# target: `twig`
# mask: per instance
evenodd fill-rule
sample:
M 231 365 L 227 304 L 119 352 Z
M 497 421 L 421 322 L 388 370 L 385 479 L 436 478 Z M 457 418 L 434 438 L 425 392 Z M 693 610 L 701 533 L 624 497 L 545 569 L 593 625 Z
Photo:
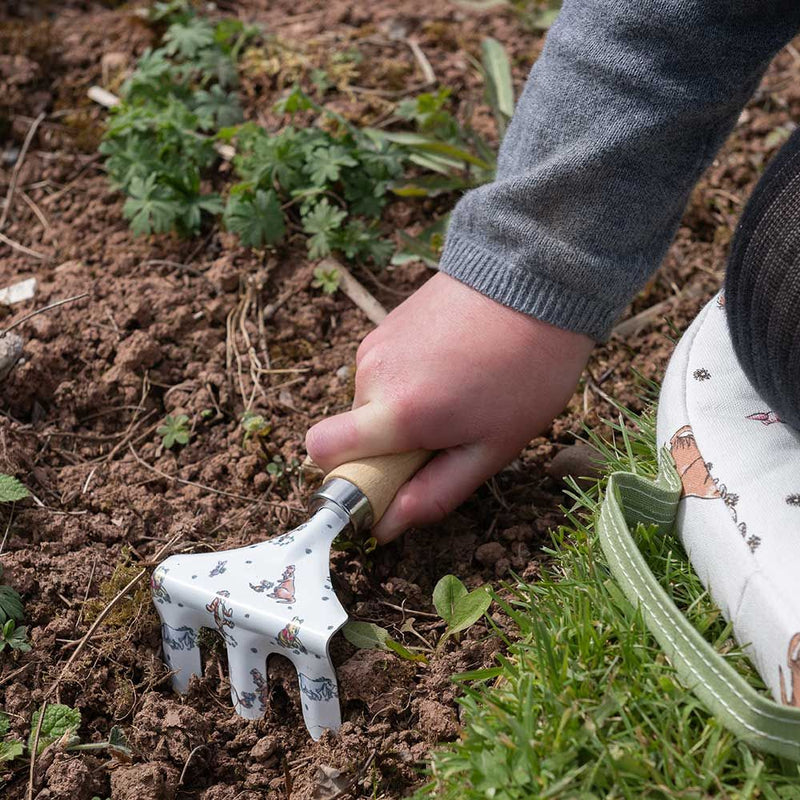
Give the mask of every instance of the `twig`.
M 84 293 L 57 301 L 49 305 L 31 312 L 25 315 L 0 332 L 0 338 L 21 325 L 30 319 L 34 317 L 64 305 L 70 303 L 83 299 L 89 296 L 88 292 Z
M 0 555 L 3 552 L 7 539 L 13 519 L 15 507 L 15 503 L 12 501 L 8 521 L 3 537 L 2 542 L 0 542 Z
M 0 231 L 0 242 L 1 242 L 18 251 L 35 258 L 42 260 L 46 260 L 50 257 L 46 255 L 33 250 L 11 239 L 2 233 Z
M 188 756 L 180 775 L 178 785 L 179 787 L 183 785 L 184 778 L 189 765 L 195 753 L 201 749 L 206 748 L 206 744 L 200 744 L 193 749 Z
M 52 230 L 49 222 L 44 214 L 37 204 L 23 191 L 21 191 L 21 196 L 23 200 L 29 207 L 37 218 L 47 234 Z
M 415 616 L 431 618 L 437 620 L 441 619 L 439 615 L 434 613 L 405 608 L 388 602 L 383 600 L 378 600 L 380 604 L 397 611 L 407 614 Z
M 328 258 L 320 263 L 319 268 L 328 271 L 335 270 L 340 276 L 339 286 L 342 290 L 365 314 L 374 324 L 379 325 L 388 313 L 382 305 L 338 260 Z
M 17 184 L 20 171 L 32 139 L 37 129 L 46 116 L 43 111 L 35 119 L 29 128 L 13 170 L 2 213 L 0 216 L 0 230 L 5 228 L 13 197 Z
M 616 325 L 612 331 L 612 336 L 624 338 L 637 333 L 682 300 L 702 295 L 702 289 L 697 286 L 691 286 L 686 288 L 678 294 L 655 304 L 632 317 Z
M 415 39 L 407 37 L 406 42 L 411 50 L 420 68 L 427 85 L 431 85 L 436 83 L 436 76 L 431 64 Z
M 359 770 L 357 774 L 351 779 L 347 787 L 338 792 L 329 799 L 331 800 L 339 800 L 352 793 L 357 783 L 366 773 L 375 758 L 377 754 L 377 750 L 373 750 L 369 757 L 364 764 Z

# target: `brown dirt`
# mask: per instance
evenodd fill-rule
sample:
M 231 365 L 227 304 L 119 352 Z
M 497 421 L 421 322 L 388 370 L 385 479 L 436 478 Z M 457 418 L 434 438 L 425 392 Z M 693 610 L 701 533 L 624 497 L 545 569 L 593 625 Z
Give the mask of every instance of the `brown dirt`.
M 23 165 L 6 236 L 49 257 L 42 262 L 0 245 L 0 286 L 35 274 L 40 284 L 35 303 L 13 309 L 15 315 L 85 290 L 90 297 L 26 323 L 24 360 L 3 384 L 0 430 L 0 470 L 22 477 L 38 499 L 3 511 L 5 578 L 23 594 L 34 648 L 24 656 L 0 655 L 0 706 L 11 715 L 14 731 L 27 737 L 30 716 L 94 617 L 136 569 L 174 536 L 177 548 L 223 549 L 257 541 L 298 523 L 316 475 L 296 469 L 277 479 L 266 472 L 267 458 L 304 459 L 303 436 L 311 422 L 349 406 L 355 349 L 370 325 L 344 296 L 324 297 L 310 286 L 311 270 L 302 242 L 292 242 L 273 254 L 248 252 L 218 228 L 191 242 L 165 237 L 135 239 L 121 217 L 121 197 L 109 189 L 95 151 L 103 113 L 84 98 L 87 87 L 105 78 L 101 63 L 131 64 L 153 35 L 123 7 L 78 1 L 65 3 L 11 3 L 0 15 L 0 144 L 7 153 L 19 147 L 35 115 L 47 113 Z M 230 709 L 225 660 L 213 646 L 206 657 L 205 674 L 182 700 L 168 691 L 157 620 L 144 586 L 121 604 L 61 682 L 57 699 L 81 708 L 83 741 L 101 740 L 114 723 L 125 729 L 134 749 L 133 764 L 112 763 L 100 755 L 47 752 L 39 759 L 33 795 L 39 798 L 202 798 L 206 800 L 326 797 L 344 787 L 355 797 L 402 797 L 421 783 L 420 769 L 431 746 L 458 736 L 459 713 L 452 673 L 489 666 L 502 643 L 482 624 L 433 655 L 428 666 L 412 665 L 388 653 L 357 651 L 341 639 L 333 649 L 341 680 L 345 724 L 339 735 L 312 744 L 303 729 L 293 668 L 279 659 L 270 662 L 270 708 L 263 721 L 245 722 Z M 354 618 L 378 622 L 410 645 L 416 640 L 399 629 L 413 617 L 415 630 L 433 642 L 441 628 L 430 618 L 432 586 L 443 573 L 456 573 L 470 586 L 516 574 L 536 578 L 548 529 L 560 522 L 561 484 L 546 466 L 585 424 L 596 426 L 612 412 L 606 394 L 636 407 L 639 389 L 629 367 L 659 380 L 671 349 L 671 325 L 681 331 L 721 281 L 726 250 L 735 220 L 766 159 L 777 149 L 766 136 L 798 115 L 800 99 L 797 52 L 779 55 L 731 139 L 695 193 L 665 265 L 633 305 L 632 314 L 675 296 L 672 309 L 634 334 L 596 350 L 587 380 L 553 428 L 447 521 L 366 556 L 338 551 L 332 560 L 337 592 Z M 489 33 L 512 49 L 518 83 L 541 46 L 541 37 L 523 31 L 510 11 L 467 12 L 458 7 L 403 0 L 362 8 L 346 2 L 260 2 L 220 3 L 277 31 L 288 49 L 303 41 L 308 62 L 295 67 L 302 73 L 337 49 L 362 48 L 370 66 L 350 78 L 365 89 L 387 86 L 399 92 L 420 80 L 410 49 L 388 37 L 392 33 L 415 34 L 439 77 L 460 98 L 460 113 L 491 129 L 478 82 L 464 57 Z M 252 407 L 272 424 L 263 451 L 245 443 L 238 423 L 252 387 L 243 335 L 225 325 L 233 312 L 271 368 L 304 371 L 264 376 Z M 359 277 L 391 308 L 429 276 L 425 267 L 414 265 Z M 266 120 L 288 77 L 280 70 L 252 74 L 243 86 L 250 116 Z M 154 429 L 167 413 L 191 415 L 194 428 L 191 444 L 173 453 L 162 449 Z M 357 119 L 377 119 L 386 112 L 386 98 L 379 94 L 342 92 L 337 107 Z M 396 226 L 414 228 L 442 203 L 396 204 L 386 215 Z M 4 797 L 23 798 L 29 781 L 25 761 L 6 768 Z M 42 210 L 46 226 L 23 199 L 23 192 Z M 11 173 L 7 168 L 0 178 L 4 193 Z

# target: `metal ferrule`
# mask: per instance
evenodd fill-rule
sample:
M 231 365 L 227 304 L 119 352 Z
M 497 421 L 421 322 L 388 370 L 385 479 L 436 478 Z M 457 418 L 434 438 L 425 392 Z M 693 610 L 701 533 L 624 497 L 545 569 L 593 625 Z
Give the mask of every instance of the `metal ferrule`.
M 334 508 L 344 514 L 349 520 L 356 534 L 369 529 L 372 525 L 373 517 L 372 509 L 368 499 L 359 488 L 352 483 L 342 478 L 333 478 L 325 483 L 312 497 L 310 503 L 310 511 L 314 513 L 324 507 Z

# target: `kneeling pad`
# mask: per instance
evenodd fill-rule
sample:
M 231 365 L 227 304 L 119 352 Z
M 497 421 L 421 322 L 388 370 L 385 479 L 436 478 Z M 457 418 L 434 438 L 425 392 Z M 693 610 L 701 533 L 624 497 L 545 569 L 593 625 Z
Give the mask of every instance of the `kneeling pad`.
M 676 521 L 677 532 L 698 575 L 734 629 L 736 639 L 745 649 L 777 702 L 800 707 L 800 434 L 781 421 L 780 417 L 764 403 L 743 372 L 735 356 L 726 319 L 724 295 L 720 294 L 705 307 L 678 343 L 665 376 L 658 408 L 657 438 L 661 459 L 671 459 L 680 479 L 681 489 Z

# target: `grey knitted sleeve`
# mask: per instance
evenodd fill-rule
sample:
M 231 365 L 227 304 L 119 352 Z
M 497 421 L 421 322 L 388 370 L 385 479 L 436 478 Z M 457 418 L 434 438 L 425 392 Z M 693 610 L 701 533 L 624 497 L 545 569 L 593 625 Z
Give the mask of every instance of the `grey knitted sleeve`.
M 496 180 L 465 195 L 454 210 L 440 269 L 499 302 L 563 328 L 604 340 L 616 319 L 664 257 L 693 186 L 731 130 L 744 103 L 753 92 L 771 58 L 800 28 L 800 2 L 790 0 L 566 0 L 527 82 L 501 149 Z

